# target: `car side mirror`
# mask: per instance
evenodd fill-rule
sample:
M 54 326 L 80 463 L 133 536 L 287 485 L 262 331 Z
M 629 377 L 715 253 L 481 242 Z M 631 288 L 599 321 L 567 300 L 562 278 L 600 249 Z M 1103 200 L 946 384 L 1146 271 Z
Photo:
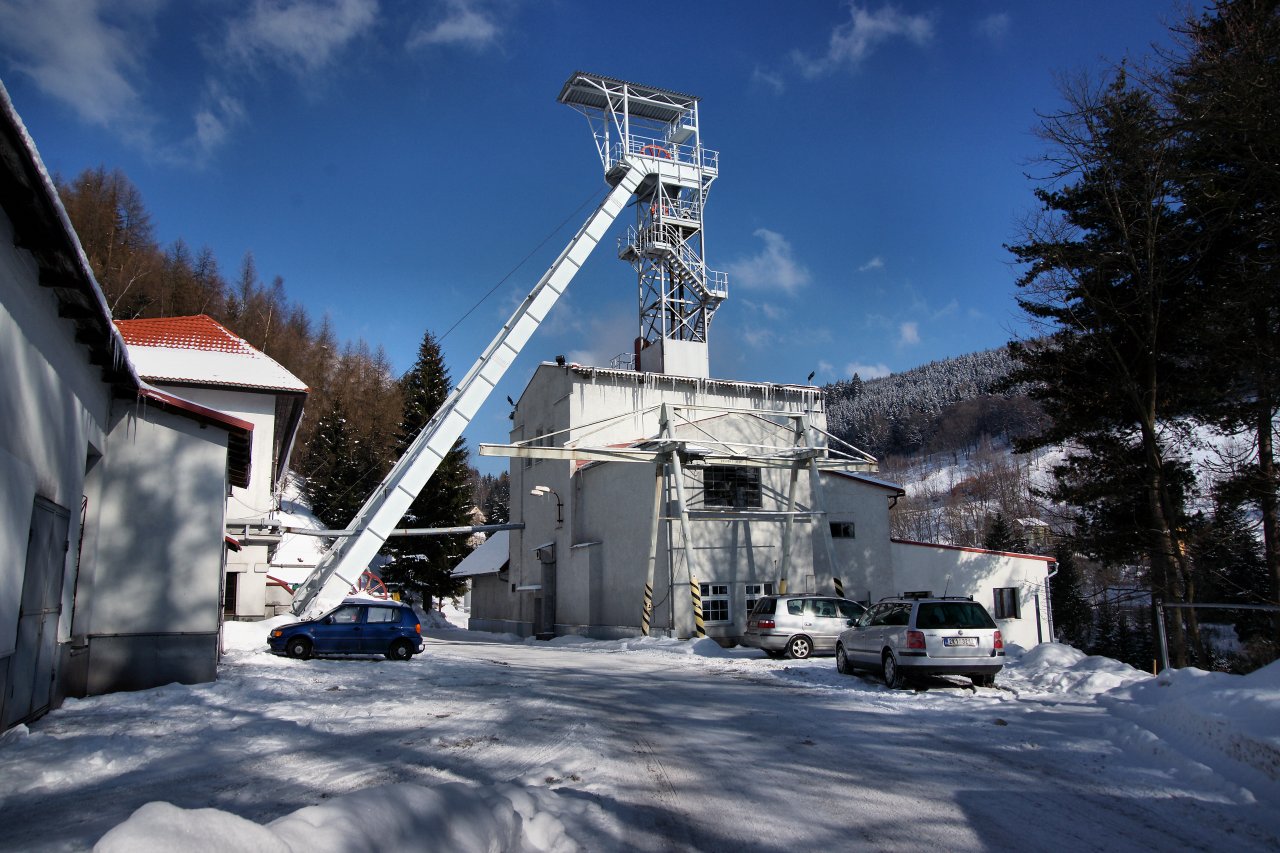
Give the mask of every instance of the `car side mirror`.
M 333 624 L 334 620 L 332 616 L 326 616 L 323 621 L 323 624 L 329 625 Z
M 853 619 L 846 619 L 846 627 L 854 627 L 857 621 Z

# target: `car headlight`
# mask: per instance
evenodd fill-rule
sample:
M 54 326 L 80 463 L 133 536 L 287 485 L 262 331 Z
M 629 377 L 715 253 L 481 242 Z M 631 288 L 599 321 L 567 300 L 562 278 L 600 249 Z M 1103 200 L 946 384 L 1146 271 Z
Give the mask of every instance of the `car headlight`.
M 275 638 L 279 638 L 283 635 L 283 631 L 279 629 L 271 630 L 270 636 Z

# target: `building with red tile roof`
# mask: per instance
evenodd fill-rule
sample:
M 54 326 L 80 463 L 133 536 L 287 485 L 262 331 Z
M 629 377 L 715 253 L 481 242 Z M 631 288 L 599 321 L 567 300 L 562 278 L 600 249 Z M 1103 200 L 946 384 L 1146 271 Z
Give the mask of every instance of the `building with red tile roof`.
M 279 507 L 281 489 L 308 391 L 306 384 L 286 368 L 207 315 L 115 321 L 138 374 L 157 387 L 254 424 L 254 455 L 259 462 L 247 485 L 234 487 L 227 501 L 227 529 L 241 547 L 227 558 L 223 613 L 228 618 L 256 619 L 272 615 L 290 601 L 278 587 L 268 587 L 268 570 L 279 536 L 274 516 Z

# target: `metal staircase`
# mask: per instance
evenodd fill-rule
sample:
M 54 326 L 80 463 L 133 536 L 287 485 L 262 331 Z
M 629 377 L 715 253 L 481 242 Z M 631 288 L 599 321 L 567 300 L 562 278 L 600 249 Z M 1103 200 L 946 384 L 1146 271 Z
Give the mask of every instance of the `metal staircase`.
M 607 179 L 613 180 L 625 162 L 644 162 L 647 173 L 635 192 L 636 221 L 619 241 L 618 255 L 632 265 L 638 275 L 639 323 L 635 369 L 708 375 L 706 348 L 711 317 L 728 294 L 727 274 L 706 268 L 703 216 L 709 188 L 719 173 L 719 154 L 701 146 L 697 97 L 582 73 L 570 79 L 560 99 L 578 108 L 590 121 Z

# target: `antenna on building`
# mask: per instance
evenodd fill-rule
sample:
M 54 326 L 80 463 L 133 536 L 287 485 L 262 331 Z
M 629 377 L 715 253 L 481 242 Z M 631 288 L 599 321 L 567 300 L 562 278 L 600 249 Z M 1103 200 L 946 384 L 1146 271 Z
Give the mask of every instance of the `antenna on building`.
M 608 183 L 615 184 L 625 172 L 624 159 L 646 162 L 648 175 L 636 190 L 635 223 L 619 241 L 619 257 L 631 263 L 638 275 L 639 323 L 635 369 L 709 378 L 708 333 L 712 315 L 728 294 L 727 274 L 706 268 L 703 211 L 711 183 L 718 175 L 718 152 L 701 147 L 698 97 L 581 72 L 569 77 L 558 100 L 575 108 L 588 118 Z

